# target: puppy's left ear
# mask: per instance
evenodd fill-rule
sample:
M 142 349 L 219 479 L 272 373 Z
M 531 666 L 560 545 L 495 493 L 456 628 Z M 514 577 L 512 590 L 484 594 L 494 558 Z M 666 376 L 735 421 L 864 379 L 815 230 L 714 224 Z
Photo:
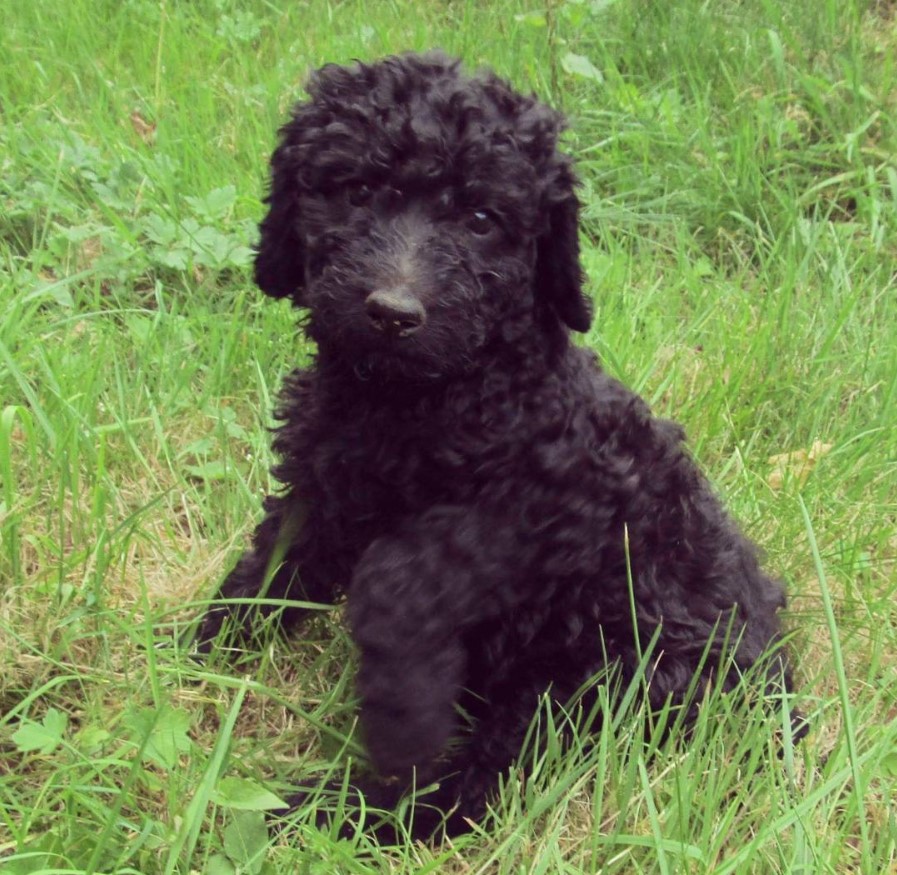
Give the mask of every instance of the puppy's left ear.
M 282 132 L 284 139 L 273 154 L 271 162 L 271 186 L 266 202 L 269 208 L 267 214 L 260 224 L 260 241 L 256 253 L 254 274 L 257 285 L 267 294 L 273 297 L 286 297 L 292 295 L 297 303 L 301 303 L 301 292 L 305 275 L 305 248 L 297 230 L 298 217 L 296 169 L 290 153 L 290 146 L 287 140 L 288 125 Z
M 537 241 L 536 270 L 537 289 L 546 304 L 553 310 L 557 317 L 571 329 L 581 332 L 587 331 L 591 323 L 592 311 L 591 302 L 583 291 L 583 276 L 579 256 L 578 223 L 580 204 L 573 190 L 573 180 L 571 172 L 565 186 L 567 190 L 564 197 L 549 207 L 549 218 L 547 230 Z

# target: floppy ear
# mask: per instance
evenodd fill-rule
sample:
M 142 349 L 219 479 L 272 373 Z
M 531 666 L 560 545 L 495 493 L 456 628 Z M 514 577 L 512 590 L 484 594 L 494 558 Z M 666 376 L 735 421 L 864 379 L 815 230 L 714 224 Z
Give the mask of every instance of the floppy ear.
M 560 320 L 572 329 L 581 332 L 587 331 L 591 323 L 592 310 L 590 301 L 582 289 L 583 275 L 579 259 L 578 222 L 579 202 L 572 190 L 572 186 L 566 197 L 550 206 L 548 228 L 537 241 L 536 268 L 537 293 Z
M 269 207 L 267 214 L 260 224 L 260 241 L 257 248 L 254 274 L 256 283 L 265 293 L 274 297 L 294 296 L 297 303 L 301 302 L 300 296 L 305 274 L 305 257 L 304 246 L 297 229 L 298 215 L 297 198 L 298 192 L 296 170 L 290 152 L 290 146 L 286 140 L 287 132 L 285 128 L 282 132 L 284 139 L 275 151 L 271 160 L 271 189 L 265 201 Z

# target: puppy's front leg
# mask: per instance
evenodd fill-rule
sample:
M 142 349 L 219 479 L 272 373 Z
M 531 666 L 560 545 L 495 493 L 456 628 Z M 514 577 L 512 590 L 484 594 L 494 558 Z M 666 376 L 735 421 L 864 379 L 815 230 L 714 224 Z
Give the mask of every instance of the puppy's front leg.
M 464 633 L 474 625 L 505 610 L 510 588 L 505 584 L 517 565 L 511 549 L 514 534 L 487 526 L 483 517 L 468 508 L 445 507 L 432 510 L 407 524 L 399 533 L 373 541 L 356 566 L 349 592 L 349 620 L 361 657 L 357 686 L 361 700 L 361 722 L 370 758 L 381 775 L 409 781 L 416 766 L 419 781 L 428 779 L 430 763 L 443 750 L 455 726 L 455 703 L 465 678 Z

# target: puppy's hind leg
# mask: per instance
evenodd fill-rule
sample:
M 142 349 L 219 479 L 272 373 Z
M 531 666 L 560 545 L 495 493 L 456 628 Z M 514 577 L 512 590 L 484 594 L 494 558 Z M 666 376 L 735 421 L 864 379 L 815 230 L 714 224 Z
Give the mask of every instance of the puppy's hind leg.
M 254 533 L 252 548 L 244 554 L 218 590 L 214 600 L 222 602 L 209 608 L 201 619 L 193 648 L 202 655 L 211 652 L 215 640 L 226 628 L 235 643 L 250 641 L 263 628 L 265 619 L 276 613 L 278 626 L 285 627 L 296 625 L 309 611 L 300 605 L 283 605 L 284 600 L 326 604 L 332 604 L 336 596 L 334 583 L 310 558 L 304 546 L 308 539 L 304 528 L 307 522 L 307 512 L 304 505 L 289 496 L 269 497 L 266 501 L 267 514 Z

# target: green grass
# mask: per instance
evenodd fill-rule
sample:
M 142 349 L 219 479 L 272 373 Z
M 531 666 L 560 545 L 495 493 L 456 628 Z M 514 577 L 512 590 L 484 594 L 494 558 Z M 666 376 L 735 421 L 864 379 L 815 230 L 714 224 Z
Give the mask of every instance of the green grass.
M 897 573 L 897 8 L 889 1 L 798 4 L 777 0 L 551 2 L 547 9 L 518 2 L 295 2 L 49 0 L 9 4 L 0 36 L 0 869 L 10 873 L 428 873 L 884 873 L 897 868 Z M 341 770 L 354 755 L 351 650 L 335 616 L 323 614 L 302 637 L 230 665 L 223 659 L 198 666 L 175 644 L 244 545 L 270 481 L 269 414 L 282 375 L 308 356 L 287 306 L 267 301 L 251 286 L 248 264 L 274 134 L 309 67 L 433 44 L 492 67 L 565 109 L 583 181 L 584 257 L 597 310 L 588 339 L 610 369 L 687 427 L 697 456 L 792 593 L 788 622 L 811 735 L 777 760 L 768 718 L 714 697 L 702 712 L 695 745 L 671 744 L 650 756 L 636 715 L 596 737 L 561 744 L 557 716 L 542 713 L 532 729 L 542 738 L 529 780 L 508 776 L 493 820 L 452 845 L 379 847 L 363 835 L 344 841 L 301 825 L 277 838 L 263 832 L 263 810 L 291 784 Z M 774 457 L 814 447 L 814 466 Z

